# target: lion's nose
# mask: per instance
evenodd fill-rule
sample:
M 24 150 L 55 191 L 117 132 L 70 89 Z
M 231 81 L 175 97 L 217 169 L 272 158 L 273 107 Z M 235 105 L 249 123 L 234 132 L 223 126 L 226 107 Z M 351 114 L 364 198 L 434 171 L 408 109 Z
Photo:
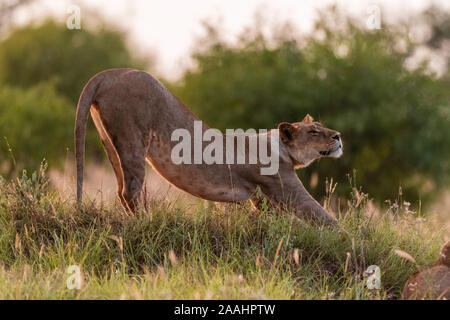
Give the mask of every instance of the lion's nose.
M 339 141 L 340 139 L 340 134 L 339 133 L 335 135 L 334 134 L 333 139 L 334 139 Z

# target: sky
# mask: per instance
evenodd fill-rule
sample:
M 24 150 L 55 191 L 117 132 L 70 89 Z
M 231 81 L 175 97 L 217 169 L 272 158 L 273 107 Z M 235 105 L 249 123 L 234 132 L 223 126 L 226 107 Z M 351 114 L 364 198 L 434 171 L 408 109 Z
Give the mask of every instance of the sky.
M 51 15 L 64 21 L 71 15 L 67 11 L 70 5 L 78 5 L 81 9 L 81 27 L 83 27 L 83 12 L 90 11 L 101 14 L 110 23 L 117 26 L 128 33 L 130 44 L 141 54 L 150 53 L 156 57 L 156 71 L 169 78 L 175 78 L 181 74 L 183 69 L 190 64 L 189 54 L 198 38 L 203 34 L 202 21 L 220 22 L 225 33 L 231 40 L 253 21 L 254 14 L 258 10 L 262 10 L 269 24 L 288 20 L 295 25 L 299 32 L 307 33 L 311 28 L 317 16 L 317 11 L 331 4 L 337 4 L 351 15 L 363 21 L 368 18 L 367 8 L 371 5 L 378 5 L 381 10 L 381 21 L 390 22 L 401 19 L 425 9 L 433 3 L 450 10 L 450 0 L 412 0 L 408 1 L 394 0 L 293 0 L 171 0 L 90 0 L 38 0 L 31 6 L 20 10 L 14 20 L 19 24 Z

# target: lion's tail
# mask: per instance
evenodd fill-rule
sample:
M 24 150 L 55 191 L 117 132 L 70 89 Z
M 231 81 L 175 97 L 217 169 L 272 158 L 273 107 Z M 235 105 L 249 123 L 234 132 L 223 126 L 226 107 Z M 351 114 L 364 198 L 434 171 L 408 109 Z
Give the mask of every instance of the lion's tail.
M 88 119 L 90 108 L 93 102 L 94 96 L 103 78 L 102 76 L 95 76 L 90 79 L 83 89 L 78 102 L 76 116 L 74 135 L 75 137 L 75 151 L 77 171 L 77 201 L 81 203 L 82 197 L 83 173 L 84 168 L 85 146 L 85 139 L 87 119 Z

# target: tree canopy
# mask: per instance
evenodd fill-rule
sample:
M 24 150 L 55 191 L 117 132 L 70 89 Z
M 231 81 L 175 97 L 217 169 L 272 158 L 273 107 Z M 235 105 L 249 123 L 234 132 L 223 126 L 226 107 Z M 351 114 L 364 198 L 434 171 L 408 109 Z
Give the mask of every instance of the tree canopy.
M 64 24 L 52 20 L 48 20 L 38 25 L 31 24 L 13 30 L 11 34 L 0 44 L 0 83 L 6 83 L 10 85 L 25 88 L 31 87 L 40 82 L 53 81 L 58 92 L 69 98 L 71 102 L 76 103 L 84 85 L 92 76 L 99 72 L 109 68 L 129 67 L 146 68 L 145 63 L 136 58 L 126 46 L 124 36 L 121 32 L 104 28 L 93 30 L 86 28 L 79 30 L 68 30 Z

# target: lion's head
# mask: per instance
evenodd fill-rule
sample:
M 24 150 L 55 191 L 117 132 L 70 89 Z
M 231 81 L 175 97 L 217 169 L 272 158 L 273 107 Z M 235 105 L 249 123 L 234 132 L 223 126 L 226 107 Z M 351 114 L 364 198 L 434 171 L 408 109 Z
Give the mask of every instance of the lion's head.
M 325 127 L 320 122 L 314 122 L 314 119 L 309 115 L 307 115 L 301 122 L 291 123 L 283 122 L 278 125 L 279 134 L 282 141 L 288 148 L 290 156 L 293 159 L 295 168 L 305 167 L 306 166 L 316 159 L 327 156 L 337 158 L 341 156 L 343 152 L 343 144 L 339 132 Z

